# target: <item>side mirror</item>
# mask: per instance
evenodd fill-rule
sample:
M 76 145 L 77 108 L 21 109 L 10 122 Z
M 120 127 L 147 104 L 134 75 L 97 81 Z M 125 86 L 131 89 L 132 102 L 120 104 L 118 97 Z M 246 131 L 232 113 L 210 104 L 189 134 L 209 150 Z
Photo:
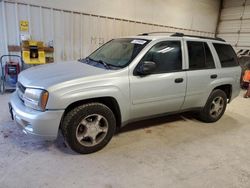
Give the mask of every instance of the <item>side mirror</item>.
M 147 75 L 153 73 L 156 68 L 156 63 L 152 61 L 144 61 L 137 69 L 137 74 L 140 75 Z

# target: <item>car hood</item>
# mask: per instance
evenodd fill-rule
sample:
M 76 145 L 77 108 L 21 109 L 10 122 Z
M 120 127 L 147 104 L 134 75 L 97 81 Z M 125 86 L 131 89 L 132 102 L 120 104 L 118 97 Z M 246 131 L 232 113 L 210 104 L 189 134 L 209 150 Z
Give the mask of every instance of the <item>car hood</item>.
M 49 87 L 63 82 L 81 78 L 85 77 L 101 75 L 113 72 L 113 70 L 105 70 L 107 69 L 97 67 L 76 61 L 70 61 L 68 62 L 62 62 L 54 63 L 43 65 L 36 66 L 23 71 L 20 73 L 18 79 L 20 83 L 27 87 L 43 88 L 45 89 Z

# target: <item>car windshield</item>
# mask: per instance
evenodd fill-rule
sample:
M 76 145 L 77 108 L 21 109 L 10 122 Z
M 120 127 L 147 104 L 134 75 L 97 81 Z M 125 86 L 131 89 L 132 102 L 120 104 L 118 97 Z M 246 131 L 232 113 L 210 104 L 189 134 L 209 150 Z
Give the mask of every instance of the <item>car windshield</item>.
M 125 39 L 114 39 L 108 42 L 102 46 L 94 52 L 88 57 L 85 59 L 92 61 L 97 62 L 103 65 L 104 67 L 109 68 L 122 68 L 127 66 L 139 53 L 149 42 L 149 40 L 139 39 L 123 38 Z

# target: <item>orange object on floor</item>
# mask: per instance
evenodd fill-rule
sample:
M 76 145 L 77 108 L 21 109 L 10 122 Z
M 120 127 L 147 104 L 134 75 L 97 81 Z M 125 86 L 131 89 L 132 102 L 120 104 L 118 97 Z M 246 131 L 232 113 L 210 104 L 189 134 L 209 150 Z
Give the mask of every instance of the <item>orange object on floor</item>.
M 243 79 L 244 82 L 248 82 L 249 83 L 247 91 L 244 96 L 244 98 L 250 98 L 250 70 L 246 70 L 244 74 Z
M 245 82 L 250 82 L 250 70 L 246 70 L 244 73 L 243 80 Z
M 250 83 L 249 83 L 247 91 L 244 96 L 244 98 L 250 98 Z

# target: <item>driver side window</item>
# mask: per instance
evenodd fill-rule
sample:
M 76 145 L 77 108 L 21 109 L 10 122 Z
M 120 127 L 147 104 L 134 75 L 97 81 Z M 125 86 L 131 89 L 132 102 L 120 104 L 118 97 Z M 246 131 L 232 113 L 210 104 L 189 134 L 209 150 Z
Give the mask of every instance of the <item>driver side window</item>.
M 155 62 L 156 66 L 156 68 L 154 72 L 154 74 L 172 72 L 174 72 L 182 70 L 182 59 L 181 42 L 179 41 L 164 41 L 158 43 L 151 48 L 144 56 L 141 60 L 140 64 L 141 63 L 145 61 L 151 61 Z

